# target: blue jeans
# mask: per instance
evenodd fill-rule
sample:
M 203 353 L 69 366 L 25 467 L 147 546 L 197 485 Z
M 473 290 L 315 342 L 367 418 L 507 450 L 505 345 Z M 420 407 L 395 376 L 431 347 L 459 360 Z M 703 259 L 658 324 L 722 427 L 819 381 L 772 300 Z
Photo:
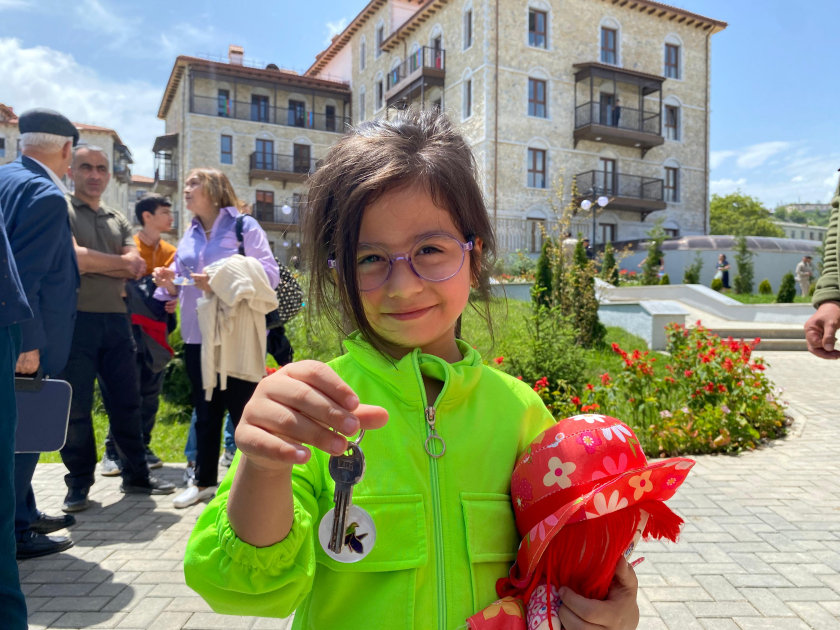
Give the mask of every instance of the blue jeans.
M 184 454 L 188 462 L 195 462 L 197 455 L 197 439 L 195 425 L 197 418 L 195 409 L 193 409 L 187 443 L 185 444 Z M 224 449 L 234 454 L 237 450 L 234 438 L 234 426 L 229 414 L 227 412 L 224 427 Z
M 17 412 L 14 385 L 15 365 L 21 348 L 21 337 L 18 325 L 0 327 L 0 610 L 4 619 L 3 627 L 12 630 L 24 630 L 28 627 L 26 603 L 19 582 L 19 574 L 16 559 L 16 543 L 14 531 L 15 501 L 13 478 L 14 474 L 14 452 Z

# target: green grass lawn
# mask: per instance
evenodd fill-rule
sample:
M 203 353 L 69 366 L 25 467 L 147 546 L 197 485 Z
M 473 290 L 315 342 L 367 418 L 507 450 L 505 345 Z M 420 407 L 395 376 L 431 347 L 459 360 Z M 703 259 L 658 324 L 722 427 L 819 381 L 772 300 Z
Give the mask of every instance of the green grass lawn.
M 724 294 L 744 304 L 767 304 L 774 303 L 776 298 L 774 294 L 769 295 L 753 294 L 736 294 L 732 292 Z M 797 295 L 794 300 L 795 303 L 810 303 L 812 299 L 808 296 L 803 296 Z
M 478 349 L 487 361 L 495 357 L 493 350 L 506 339 L 523 339 L 527 336 L 526 319 L 531 313 L 531 304 L 512 300 L 494 300 L 491 310 L 491 317 L 495 338 L 495 344 L 483 319 L 471 309 L 467 310 L 462 323 L 462 337 Z M 162 396 L 156 425 L 152 435 L 151 449 L 166 462 L 185 462 L 183 450 L 188 434 L 191 409 L 168 401 Z M 321 322 L 308 322 L 300 315 L 286 329 L 294 348 L 296 360 L 310 359 L 328 361 L 341 353 L 340 335 Z M 647 346 L 643 340 L 619 328 L 609 327 L 605 348 L 587 351 L 587 380 L 594 383 L 599 375 L 607 371 L 615 373 L 621 370 L 621 359 L 609 348 L 614 341 L 629 352 L 635 349 L 646 350 Z M 98 453 L 101 458 L 108 429 L 108 421 L 97 390 L 94 407 L 93 420 Z M 40 462 L 61 463 L 60 455 L 56 452 L 41 454 Z M 657 362 L 655 371 L 665 374 L 664 359 Z

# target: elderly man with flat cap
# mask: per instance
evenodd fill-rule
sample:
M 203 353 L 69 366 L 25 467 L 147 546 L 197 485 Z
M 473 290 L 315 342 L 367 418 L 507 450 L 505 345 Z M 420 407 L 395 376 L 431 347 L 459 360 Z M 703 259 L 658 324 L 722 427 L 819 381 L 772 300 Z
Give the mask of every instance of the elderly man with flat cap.
M 21 323 L 22 351 L 17 361 L 16 372 L 23 374 L 33 374 L 41 370 L 45 376 L 57 376 L 65 366 L 69 354 L 76 314 L 76 294 L 80 283 L 62 179 L 68 169 L 79 133 L 67 118 L 51 110 L 35 109 L 22 113 L 19 118 L 21 158 L 0 168 L 0 205 L 3 209 L 5 227 L 24 291 L 33 313 L 33 318 Z M 36 452 L 15 454 L 15 527 L 18 560 L 60 552 L 73 545 L 69 537 L 48 535 L 76 523 L 72 515 L 49 516 L 38 511 L 31 483 L 39 456 Z M 19 418 L 19 422 L 25 423 L 27 418 Z

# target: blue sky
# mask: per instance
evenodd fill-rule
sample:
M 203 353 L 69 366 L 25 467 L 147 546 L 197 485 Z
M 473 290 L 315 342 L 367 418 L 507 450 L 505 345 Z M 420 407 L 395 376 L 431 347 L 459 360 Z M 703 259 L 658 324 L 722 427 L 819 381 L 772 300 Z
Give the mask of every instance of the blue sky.
M 58 109 L 77 121 L 114 127 L 135 153 L 135 173 L 151 174 L 151 144 L 164 125 L 155 118 L 163 89 L 177 54 L 226 54 L 228 43 L 243 45 L 246 57 L 303 72 L 334 33 L 339 31 L 366 4 L 366 0 L 309 0 L 305 2 L 240 0 L 233 2 L 143 0 L 0 0 L 0 101 L 21 110 L 40 105 Z M 677 6 L 730 23 L 728 29 L 712 38 L 712 192 L 726 193 L 739 188 L 773 208 L 778 202 L 827 201 L 833 192 L 840 163 L 840 63 L 835 52 L 836 30 L 840 21 L 840 1 L 831 0 L 673 0 Z

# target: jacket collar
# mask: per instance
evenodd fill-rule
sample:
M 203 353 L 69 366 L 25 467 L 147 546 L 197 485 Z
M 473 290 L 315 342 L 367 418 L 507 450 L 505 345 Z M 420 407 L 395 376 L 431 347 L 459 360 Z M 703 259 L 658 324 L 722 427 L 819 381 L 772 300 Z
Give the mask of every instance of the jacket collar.
M 464 358 L 454 363 L 449 363 L 438 357 L 422 353 L 418 347 L 398 361 L 392 358 L 384 356 L 379 352 L 356 331 L 345 340 L 344 345 L 355 362 L 375 379 L 394 391 L 399 398 L 414 403 L 421 401 L 424 395 L 422 375 L 445 382 L 445 386 L 439 399 L 445 404 L 468 395 L 478 383 L 482 373 L 483 365 L 480 353 L 463 340 L 455 340 Z M 435 400 L 427 403 L 434 404 Z
M 29 156 L 21 155 L 20 160 L 22 165 L 30 170 L 37 172 L 52 181 L 60 191 L 62 195 L 66 195 L 68 192 L 62 180 L 48 167 L 38 160 Z

